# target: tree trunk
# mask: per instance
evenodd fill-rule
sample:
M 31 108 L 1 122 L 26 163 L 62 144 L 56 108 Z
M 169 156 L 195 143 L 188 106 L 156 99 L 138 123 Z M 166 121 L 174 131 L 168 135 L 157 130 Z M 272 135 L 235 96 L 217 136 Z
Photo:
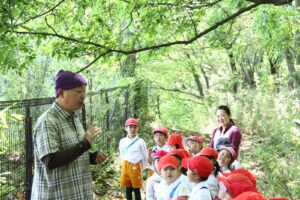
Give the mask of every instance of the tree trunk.
M 277 79 L 279 77 L 278 73 L 279 63 L 279 59 L 276 58 L 275 60 L 272 56 L 272 55 L 269 54 L 268 57 L 268 61 L 270 65 L 270 72 L 273 77 L 275 80 L 276 91 L 279 92 L 280 90 L 279 83 Z
M 195 68 L 193 67 L 195 66 L 190 66 L 192 74 L 198 90 L 200 98 L 203 98 L 204 97 L 204 93 L 202 83 L 201 83 L 199 74 L 197 73 Z
M 299 65 L 300 63 L 300 52 L 299 52 L 296 50 L 300 48 L 300 32 L 298 29 L 295 34 L 296 39 L 295 42 L 296 58 L 296 64 Z M 295 6 L 298 10 L 300 13 L 300 0 L 295 0 Z
M 233 76 L 233 82 L 232 91 L 235 95 L 237 93 L 238 83 L 236 82 L 237 76 L 236 78 L 237 72 L 236 63 L 234 59 L 234 56 L 231 50 L 230 49 L 228 50 L 227 51 L 229 59 L 229 61 L 231 69 Z
M 286 61 L 288 69 L 289 74 L 291 78 L 291 79 L 288 84 L 289 89 L 291 89 L 298 88 L 300 85 L 300 79 L 297 73 L 294 65 L 294 61 L 291 50 L 287 47 L 286 49 L 285 47 L 285 53 Z
M 209 78 L 208 78 L 206 73 L 202 66 L 200 66 L 200 69 L 205 80 L 207 90 L 208 89 L 210 88 L 209 82 Z

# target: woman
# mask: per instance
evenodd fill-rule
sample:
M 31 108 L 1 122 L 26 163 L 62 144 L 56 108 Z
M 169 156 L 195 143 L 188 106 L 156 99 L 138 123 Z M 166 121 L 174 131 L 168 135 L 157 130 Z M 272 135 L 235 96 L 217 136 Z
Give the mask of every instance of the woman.
M 233 148 L 237 154 L 238 155 L 240 143 L 241 143 L 241 133 L 239 129 L 235 125 L 232 119 L 231 118 L 231 113 L 229 107 L 224 105 L 220 105 L 222 106 L 219 106 L 216 112 L 217 119 L 220 125 L 220 127 L 215 129 L 213 133 L 209 147 L 213 148 L 217 151 L 217 143 L 220 138 L 229 138 L 233 146 Z

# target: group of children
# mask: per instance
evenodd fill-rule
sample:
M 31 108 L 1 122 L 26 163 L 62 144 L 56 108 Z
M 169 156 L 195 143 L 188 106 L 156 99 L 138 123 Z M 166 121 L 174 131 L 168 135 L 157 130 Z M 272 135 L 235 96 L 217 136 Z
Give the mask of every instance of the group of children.
M 147 164 L 151 165 L 150 170 L 152 172 L 146 181 L 146 200 L 227 200 L 231 199 L 236 200 L 268 200 L 258 192 L 256 186 L 256 179 L 249 171 L 242 169 L 236 159 L 237 154 L 228 138 L 220 138 L 216 143 L 215 148 L 203 147 L 203 140 L 197 136 L 191 136 L 183 139 L 180 134 L 169 134 L 167 129 L 163 127 L 156 128 L 153 132 L 153 137 L 155 141 L 156 145 L 148 151 L 144 140 L 138 137 L 139 120 L 132 118 L 126 120 L 125 125 L 127 136 L 120 141 L 119 146 L 120 156 L 122 161 L 121 178 L 120 182 L 121 186 L 126 188 L 126 199 L 131 200 L 133 191 L 136 200 L 141 200 L 142 177 L 142 173 L 145 169 Z M 273 198 L 273 200 L 278 199 L 283 200 L 287 198 Z M 183 147 L 187 146 L 187 150 Z

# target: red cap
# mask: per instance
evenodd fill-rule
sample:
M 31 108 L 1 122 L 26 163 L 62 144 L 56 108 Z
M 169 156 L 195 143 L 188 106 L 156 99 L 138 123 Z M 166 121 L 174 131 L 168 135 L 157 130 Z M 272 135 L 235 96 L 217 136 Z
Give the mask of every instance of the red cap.
M 184 143 L 188 146 L 187 142 L 190 140 L 194 140 L 198 142 L 201 146 L 203 145 L 203 141 L 200 137 L 196 136 L 190 136 L 184 139 Z
M 202 149 L 199 154 L 201 156 L 205 156 L 214 157 L 216 160 L 218 157 L 218 153 L 215 149 L 208 147 L 206 147 Z
M 218 181 L 223 183 L 225 186 L 227 190 L 232 196 L 234 198 L 241 194 L 242 193 L 248 191 L 257 192 L 256 188 L 252 181 L 246 176 L 240 173 L 233 174 L 231 173 L 227 175 L 229 176 L 218 176 L 217 179 Z
M 195 171 L 197 171 L 198 175 L 202 177 L 208 177 L 210 175 L 214 168 L 210 160 L 207 158 L 203 156 L 196 156 L 194 157 L 189 159 L 188 162 L 188 169 L 194 172 Z
M 236 197 L 230 200 L 268 200 L 260 194 L 256 192 L 248 191 L 246 192 L 244 192 Z M 284 198 L 281 200 L 289 200 L 285 198 Z
M 188 160 L 191 158 L 187 157 L 184 157 L 181 161 L 181 165 L 184 169 L 188 169 Z
M 268 200 L 288 200 L 288 198 L 271 198 Z
M 235 151 L 232 147 L 228 146 L 220 146 L 220 151 L 222 151 L 224 149 L 228 150 L 231 154 L 233 158 L 233 160 L 236 160 L 237 156 L 237 155 Z
M 175 146 L 177 143 L 181 149 L 184 149 L 182 142 L 182 136 L 179 134 L 171 134 L 168 141 L 168 145 L 171 146 Z
M 173 156 L 176 155 L 182 159 L 186 157 L 189 157 L 188 152 L 185 151 L 187 150 L 181 149 L 174 149 L 170 151 L 167 155 Z
M 139 122 L 138 120 L 133 118 L 130 118 L 126 120 L 125 125 L 125 126 L 136 125 L 137 126 Z
M 241 168 L 239 169 L 238 169 L 231 171 L 232 172 L 227 175 L 223 174 L 226 176 L 229 176 L 231 174 L 242 174 L 248 178 L 253 184 L 256 188 L 256 180 L 253 174 L 247 170 Z
M 161 157 L 161 159 L 159 161 L 159 167 L 163 169 L 169 167 L 178 168 L 179 166 L 179 161 L 173 156 L 166 155 L 166 156 Z
M 156 132 L 160 132 L 166 135 L 167 138 L 168 134 L 168 130 L 164 127 L 160 127 L 156 128 L 153 132 L 154 135 Z
M 156 158 L 160 158 L 168 154 L 169 153 L 163 150 L 161 150 L 156 152 L 153 154 L 153 160 L 158 159 Z

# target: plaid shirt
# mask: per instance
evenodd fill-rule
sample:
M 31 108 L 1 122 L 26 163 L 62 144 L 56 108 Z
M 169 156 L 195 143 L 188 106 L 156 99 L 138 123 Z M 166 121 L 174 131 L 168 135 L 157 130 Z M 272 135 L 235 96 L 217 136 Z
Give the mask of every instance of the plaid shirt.
M 31 199 L 34 200 L 80 200 L 93 199 L 92 184 L 92 180 L 90 168 L 89 154 L 86 152 L 69 164 L 53 169 L 47 169 L 41 160 L 45 156 L 58 151 L 67 149 L 79 143 L 79 142 L 84 136 L 85 132 L 79 119 L 76 114 L 72 116 L 55 103 L 53 103 L 52 107 L 39 118 L 33 135 L 34 153 L 34 165 L 35 165 Z

